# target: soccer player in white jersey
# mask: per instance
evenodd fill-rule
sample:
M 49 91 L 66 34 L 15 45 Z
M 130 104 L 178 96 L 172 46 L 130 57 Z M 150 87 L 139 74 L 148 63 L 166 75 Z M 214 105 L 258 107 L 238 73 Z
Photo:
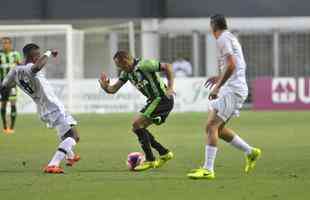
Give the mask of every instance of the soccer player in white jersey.
M 66 159 L 68 166 L 71 166 L 80 159 L 80 156 L 74 154 L 73 148 L 79 140 L 79 136 L 75 126 L 77 123 L 70 114 L 66 112 L 63 104 L 57 98 L 51 86 L 45 77 L 41 70 L 46 64 L 50 56 L 56 57 L 58 53 L 55 51 L 47 50 L 41 57 L 39 46 L 32 43 L 27 45 L 23 48 L 23 52 L 25 59 L 25 64 L 23 65 L 16 66 L 16 68 L 12 69 L 4 79 L 1 85 L 1 94 L 5 94 L 12 87 L 16 85 L 28 95 L 31 97 L 36 104 L 38 113 L 42 121 L 46 123 L 48 127 L 54 128 L 57 130 L 60 141 L 61 141 L 55 154 L 47 166 L 43 169 L 45 173 L 53 173 L 55 174 L 62 173 L 65 171 L 59 166 L 62 160 Z
M 192 170 L 188 175 L 189 178 L 198 179 L 215 179 L 214 162 L 216 157 L 218 138 L 222 139 L 236 148 L 244 152 L 246 160 L 245 169 L 246 174 L 254 168 L 257 160 L 261 154 L 261 150 L 251 146 L 236 134 L 233 130 L 226 127 L 225 126 L 229 119 L 234 116 L 238 116 L 239 111 L 247 97 L 248 93 L 248 89 L 246 81 L 246 64 L 243 55 L 241 45 L 235 36 L 227 30 L 227 25 L 225 17 L 219 14 L 211 16 L 210 21 L 211 29 L 216 41 L 218 57 L 219 76 L 208 79 L 205 86 L 212 88 L 209 97 L 210 102 L 206 130 L 207 140 L 205 148 L 205 162 L 202 168 Z

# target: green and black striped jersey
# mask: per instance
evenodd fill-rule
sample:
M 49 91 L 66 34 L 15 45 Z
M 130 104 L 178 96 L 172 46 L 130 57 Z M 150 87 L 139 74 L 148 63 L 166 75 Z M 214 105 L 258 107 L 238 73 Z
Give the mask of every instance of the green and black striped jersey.
M 140 59 L 135 59 L 135 67 L 133 71 L 129 73 L 124 71 L 123 70 L 120 74 L 119 80 L 126 82 L 129 80 L 141 93 L 149 99 L 156 99 L 154 98 L 165 96 L 166 90 L 166 86 L 164 82 L 161 77 L 160 77 L 158 72 L 160 71 L 160 62 L 156 60 L 150 59 L 146 60 Z
M 0 79 L 3 80 L 6 75 L 7 75 L 11 68 L 13 68 L 17 65 L 21 63 L 22 60 L 21 55 L 19 52 L 15 51 L 11 51 L 8 53 L 6 53 L 2 51 L 0 51 Z

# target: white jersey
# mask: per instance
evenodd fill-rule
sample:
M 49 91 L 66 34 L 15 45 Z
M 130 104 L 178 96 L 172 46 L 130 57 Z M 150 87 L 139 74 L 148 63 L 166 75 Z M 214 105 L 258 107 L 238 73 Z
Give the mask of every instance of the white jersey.
M 218 65 L 221 74 L 225 72 L 227 65 L 227 55 L 233 55 L 236 60 L 236 67 L 232 75 L 231 76 L 222 87 L 220 92 L 231 91 L 239 95 L 244 99 L 247 97 L 248 93 L 248 89 L 246 81 L 246 65 L 240 43 L 234 35 L 228 31 L 224 31 L 217 39 L 216 41 L 217 49 L 217 55 Z
M 59 100 L 55 94 L 50 84 L 47 80 L 42 72 L 33 73 L 31 69 L 33 63 L 29 63 L 26 65 L 21 65 L 17 66 L 10 71 L 3 81 L 3 85 L 10 87 L 14 84 L 17 84 L 19 88 L 23 90 L 27 95 L 31 97 L 36 104 L 38 112 L 42 120 L 47 122 L 47 116 L 56 111 L 58 112 L 65 113 L 65 109 L 63 104 Z

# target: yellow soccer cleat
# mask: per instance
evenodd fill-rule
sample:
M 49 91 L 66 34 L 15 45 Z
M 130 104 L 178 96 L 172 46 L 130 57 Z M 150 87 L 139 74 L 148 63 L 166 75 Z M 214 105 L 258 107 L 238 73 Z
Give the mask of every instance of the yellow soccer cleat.
M 157 164 L 157 161 L 146 161 L 142 163 L 134 168 L 134 171 L 144 171 L 150 169 L 155 168 Z
M 245 156 L 246 162 L 245 169 L 245 173 L 248 173 L 254 169 L 256 165 L 256 161 L 260 158 L 261 154 L 261 150 L 257 148 L 253 148 L 251 153 Z
M 207 179 L 212 180 L 210 179 L 215 179 L 215 173 L 203 168 L 201 168 L 197 169 L 191 170 L 191 172 L 187 174 L 187 178 L 188 177 L 191 179 Z
M 156 163 L 156 166 L 154 167 L 158 168 L 162 167 L 167 161 L 171 160 L 174 156 L 174 155 L 171 151 L 166 154 L 161 156 L 160 156 Z

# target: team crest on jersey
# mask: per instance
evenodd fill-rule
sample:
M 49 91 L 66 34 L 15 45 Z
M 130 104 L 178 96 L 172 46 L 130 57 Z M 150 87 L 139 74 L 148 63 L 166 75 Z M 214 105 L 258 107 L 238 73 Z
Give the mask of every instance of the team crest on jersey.
M 148 83 L 146 80 L 143 80 L 139 82 L 135 85 L 139 88 L 142 88 L 146 86 Z

